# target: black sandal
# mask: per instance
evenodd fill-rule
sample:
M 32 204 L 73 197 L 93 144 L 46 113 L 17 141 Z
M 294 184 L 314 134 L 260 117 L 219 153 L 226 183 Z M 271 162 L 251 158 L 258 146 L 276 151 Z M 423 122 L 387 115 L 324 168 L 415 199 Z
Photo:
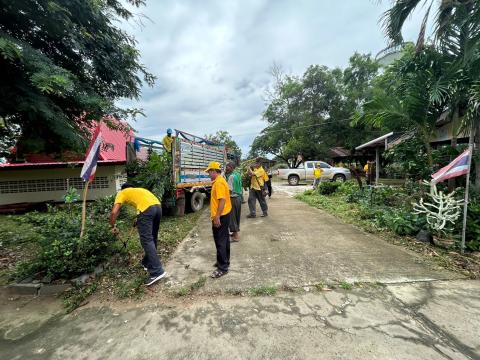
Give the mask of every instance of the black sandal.
M 219 278 L 227 274 L 229 272 L 227 271 L 223 271 L 218 269 L 216 270 L 211 274 L 211 278 Z

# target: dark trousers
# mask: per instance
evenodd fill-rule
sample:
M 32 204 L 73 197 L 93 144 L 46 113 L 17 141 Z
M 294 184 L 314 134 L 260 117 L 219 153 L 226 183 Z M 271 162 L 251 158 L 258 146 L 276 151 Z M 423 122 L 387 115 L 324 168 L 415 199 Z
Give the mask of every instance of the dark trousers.
M 230 214 L 228 214 L 220 217 L 221 226 L 217 228 L 213 226 L 213 221 L 212 224 L 212 230 L 216 248 L 217 264 L 219 270 L 224 271 L 228 271 L 230 263 L 230 241 L 229 230 Z
M 150 275 L 153 276 L 158 276 L 164 272 L 162 265 L 157 253 L 158 233 L 162 214 L 161 205 L 155 205 L 148 208 L 137 217 L 137 226 L 141 244 L 145 254 L 142 263 L 147 268 Z
M 231 197 L 232 209 L 230 213 L 230 221 L 229 228 L 231 232 L 239 232 L 240 230 L 241 208 L 242 203 L 240 195 L 235 197 Z
M 269 198 L 271 197 L 272 193 L 272 187 L 271 178 L 269 175 L 269 180 L 265 182 L 266 187 L 267 185 L 268 194 Z
M 256 215 L 256 201 L 258 200 L 259 203 L 262 210 L 263 214 L 267 214 L 268 210 L 268 206 L 264 197 L 261 190 L 255 190 L 251 188 L 249 191 L 249 196 L 248 200 L 249 210 L 251 215 Z

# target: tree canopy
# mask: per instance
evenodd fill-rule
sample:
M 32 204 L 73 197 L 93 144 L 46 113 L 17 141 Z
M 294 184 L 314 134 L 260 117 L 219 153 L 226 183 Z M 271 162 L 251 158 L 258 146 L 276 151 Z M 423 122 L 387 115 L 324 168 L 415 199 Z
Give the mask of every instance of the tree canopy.
M 351 117 L 355 110 L 371 97 L 372 82 L 378 72 L 378 64 L 368 55 L 363 55 L 355 53 L 350 59 L 348 68 L 342 70 L 337 68 L 333 69 L 319 65 L 311 65 L 301 77 L 286 75 L 280 72 L 278 68 L 274 68 L 272 72 L 275 82 L 273 89 L 269 92 L 267 107 L 263 114 L 263 119 L 267 122 L 267 126 L 252 143 L 250 156 L 272 154 L 295 166 L 298 155 L 302 155 L 306 159 L 312 159 L 327 156 L 330 147 L 341 146 L 351 149 L 372 135 L 372 127 L 360 123 L 353 127 L 350 125 Z
M 0 126 L 0 142 L 5 142 L 19 132 L 17 152 L 56 152 L 65 149 L 80 149 L 84 144 L 83 132 L 92 121 L 111 116 L 122 119 L 139 114 L 139 110 L 120 108 L 115 101 L 122 98 L 139 98 L 142 81 L 152 86 L 154 78 L 140 62 L 140 55 L 135 46 L 135 39 L 115 25 L 115 21 L 130 19 L 133 15 L 120 0 L 18 0 L 14 1 L 0 0 L 0 67 L 2 71 L 2 80 L 0 84 L 0 117 L 5 126 Z M 143 5 L 143 0 L 128 0 L 133 6 Z
M 223 144 L 227 146 L 227 148 L 239 157 L 241 157 L 242 153 L 240 148 L 237 143 L 233 140 L 232 136 L 230 135 L 228 131 L 221 130 L 219 131 L 218 131 L 214 134 L 205 135 L 205 138 L 209 140 L 219 144 Z

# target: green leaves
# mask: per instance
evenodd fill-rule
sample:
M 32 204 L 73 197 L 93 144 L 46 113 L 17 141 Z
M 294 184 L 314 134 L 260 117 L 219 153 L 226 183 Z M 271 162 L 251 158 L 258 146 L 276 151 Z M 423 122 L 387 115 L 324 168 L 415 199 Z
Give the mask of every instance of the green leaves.
M 350 149 L 360 144 L 371 136 L 372 131 L 371 127 L 358 123 L 351 125 L 350 120 L 354 110 L 371 98 L 372 81 L 378 72 L 378 66 L 370 55 L 362 55 L 355 53 L 350 59 L 349 66 L 344 70 L 338 69 L 330 69 L 326 66 L 316 65 L 309 66 L 302 77 L 289 76 L 279 73 L 278 68 L 273 74 L 276 82 L 273 86 L 273 90 L 267 93 L 269 100 L 267 107 L 263 114 L 263 119 L 269 124 L 254 141 L 251 148 L 250 157 L 260 154 L 273 154 L 294 166 L 297 165 L 297 156 L 301 155 L 306 159 L 317 159 L 329 156 L 329 149 L 336 146 L 342 146 Z
M 22 54 L 22 50 L 20 46 L 19 46 L 14 42 L 6 38 L 4 38 L 0 37 L 0 53 L 2 57 L 6 60 L 13 61 L 21 59 Z
M 149 190 L 156 195 L 159 199 L 163 198 L 164 194 L 169 194 L 171 195 L 174 189 L 174 184 L 172 178 L 172 165 L 170 153 L 166 153 L 158 154 L 153 152 L 149 155 L 149 159 L 145 162 L 141 161 L 130 163 L 127 168 L 127 173 L 131 182 L 137 186 L 145 188 Z
M 238 156 L 241 157 L 241 150 L 238 145 L 233 139 L 231 135 L 230 135 L 228 131 L 221 130 L 214 133 L 216 134 L 205 135 L 205 138 L 219 144 L 223 144 L 226 145 L 229 151 L 232 152 Z
M 60 153 L 64 150 L 80 150 L 85 145 L 80 133 L 89 122 L 111 115 L 127 119 L 139 115 L 138 110 L 118 107 L 116 100 L 120 98 L 138 98 L 142 81 L 152 86 L 154 78 L 139 61 L 140 55 L 135 46 L 135 40 L 124 31 L 113 25 L 119 17 L 127 19 L 133 15 L 120 1 L 77 1 L 57 0 L 45 1 L 17 0 L 2 3 L 0 7 L 0 67 L 4 76 L 0 85 L 0 116 L 8 120 L 11 126 L 19 126 L 21 131 L 18 147 L 19 153 L 38 152 Z M 0 142 L 6 141 L 7 134 L 0 133 Z M 135 6 L 141 5 L 143 1 L 130 1 Z

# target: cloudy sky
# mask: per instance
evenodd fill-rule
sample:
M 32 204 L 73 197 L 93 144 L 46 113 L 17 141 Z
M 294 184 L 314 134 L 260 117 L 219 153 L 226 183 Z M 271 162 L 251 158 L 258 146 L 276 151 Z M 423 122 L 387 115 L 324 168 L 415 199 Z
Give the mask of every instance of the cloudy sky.
M 388 7 L 390 1 L 364 0 L 201 0 L 147 0 L 147 7 L 132 10 L 139 16 L 121 26 L 136 37 L 142 57 L 142 61 L 157 78 L 154 88 L 144 87 L 141 101 L 121 103 L 125 105 L 143 108 L 147 118 L 140 118 L 134 125 L 140 136 L 160 140 L 168 127 L 179 129 L 201 136 L 225 129 L 234 137 L 245 155 L 254 138 L 265 125 L 260 116 L 265 107 L 264 93 L 271 80 L 269 69 L 275 61 L 288 73 L 300 76 L 310 64 L 320 64 L 332 67 L 345 67 L 350 56 L 355 52 L 375 54 L 387 45 L 379 23 L 380 16 Z M 420 11 L 408 21 L 404 34 L 405 39 L 416 39 L 422 17 Z

